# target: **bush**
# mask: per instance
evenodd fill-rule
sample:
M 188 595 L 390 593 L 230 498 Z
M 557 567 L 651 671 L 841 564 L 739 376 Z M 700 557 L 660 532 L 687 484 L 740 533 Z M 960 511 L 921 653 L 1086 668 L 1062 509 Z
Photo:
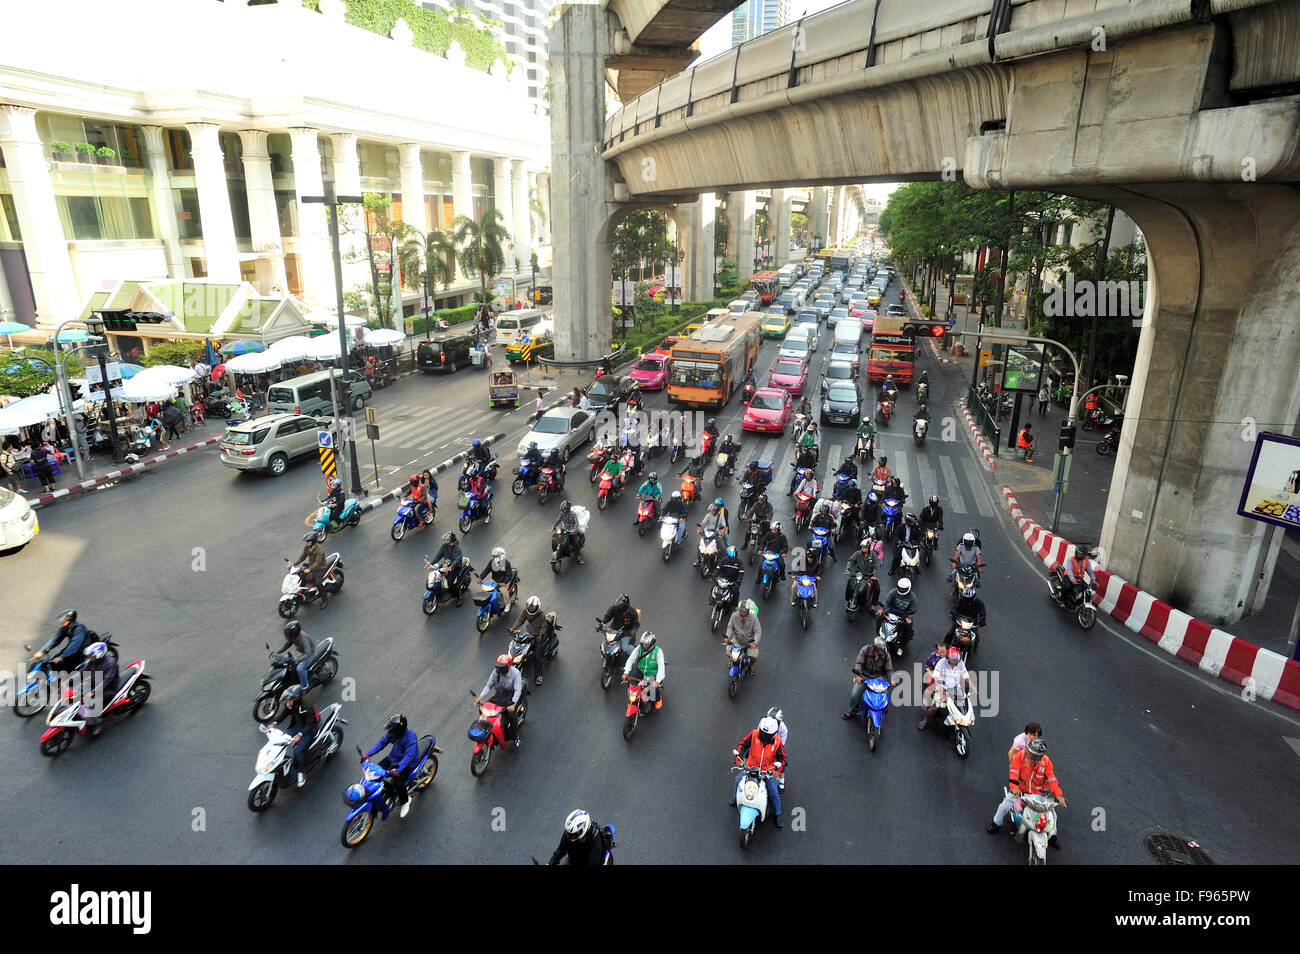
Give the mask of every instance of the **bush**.
M 931 310 L 929 304 L 922 304 L 921 309 L 923 316 L 927 318 L 931 317 Z
M 202 359 L 205 353 L 204 341 L 163 341 L 152 345 L 150 351 L 141 357 L 139 363 L 143 366 L 172 365 L 187 367 Z
M 473 320 L 479 306 L 475 304 L 470 304 L 459 307 L 439 310 L 432 313 L 435 320 L 444 319 L 451 325 L 465 323 Z

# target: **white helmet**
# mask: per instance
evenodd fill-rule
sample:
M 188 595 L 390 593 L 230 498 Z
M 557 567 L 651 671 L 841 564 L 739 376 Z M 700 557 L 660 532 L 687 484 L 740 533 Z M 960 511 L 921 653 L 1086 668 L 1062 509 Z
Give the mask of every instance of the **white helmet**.
M 758 726 L 760 733 L 768 735 L 775 735 L 778 731 L 779 727 L 776 719 L 769 716 L 762 719 Z
M 584 840 L 591 829 L 592 825 L 591 817 L 587 811 L 579 809 L 570 813 L 567 817 L 564 824 L 564 832 L 566 840 L 575 842 Z
M 504 558 L 505 556 L 505 549 L 501 547 L 497 547 L 492 550 L 491 556 L 495 559 Z
M 911 579 L 904 577 L 898 581 L 897 586 L 898 592 L 902 595 L 906 595 L 910 592 L 911 586 Z

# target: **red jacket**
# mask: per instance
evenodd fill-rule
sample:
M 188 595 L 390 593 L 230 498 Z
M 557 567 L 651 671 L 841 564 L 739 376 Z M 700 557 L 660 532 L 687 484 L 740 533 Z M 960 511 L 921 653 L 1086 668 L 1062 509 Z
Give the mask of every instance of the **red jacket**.
M 1010 765 L 1009 778 L 1011 785 L 1017 786 L 1021 792 L 1032 794 L 1042 794 L 1049 790 L 1058 798 L 1062 798 L 1063 794 L 1055 775 L 1051 759 L 1045 755 L 1036 764 L 1027 759 L 1027 749 L 1017 751 Z
M 737 749 L 748 766 L 773 771 L 776 763 L 781 763 L 781 772 L 785 769 L 787 760 L 784 748 L 779 735 L 775 735 L 772 742 L 765 747 L 761 741 L 759 730 L 756 728 L 744 736 L 738 745 Z

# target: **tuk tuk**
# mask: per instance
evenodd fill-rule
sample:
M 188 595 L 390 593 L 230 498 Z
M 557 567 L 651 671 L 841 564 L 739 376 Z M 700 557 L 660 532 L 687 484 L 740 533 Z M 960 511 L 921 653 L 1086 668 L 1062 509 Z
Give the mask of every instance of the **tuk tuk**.
M 509 406 L 518 407 L 520 395 L 515 372 L 511 371 L 494 371 L 490 373 L 489 390 L 489 407 L 494 408 Z

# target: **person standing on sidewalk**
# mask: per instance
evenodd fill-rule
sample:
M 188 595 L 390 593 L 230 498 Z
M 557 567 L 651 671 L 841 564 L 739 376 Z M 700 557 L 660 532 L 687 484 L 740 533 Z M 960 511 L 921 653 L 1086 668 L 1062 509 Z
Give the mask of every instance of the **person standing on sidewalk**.
M 45 493 L 53 493 L 55 489 L 55 480 L 51 464 L 54 452 L 47 441 L 43 441 L 32 449 L 30 459 L 35 471 L 37 478 L 40 482 Z
M 19 467 L 10 441 L 6 439 L 0 450 L 0 478 L 6 482 L 8 489 L 15 493 L 21 494 L 21 488 L 18 482 Z
M 1040 414 L 1040 418 L 1044 417 L 1050 401 L 1050 392 L 1046 382 L 1040 386 L 1038 394 L 1038 401 Z
M 89 456 L 89 446 L 84 415 L 79 414 L 74 416 L 74 422 L 75 444 L 77 451 L 81 456 L 84 462 Z
M 543 416 L 544 412 L 543 392 L 539 388 L 535 402 L 535 412 L 532 420 L 538 420 Z

